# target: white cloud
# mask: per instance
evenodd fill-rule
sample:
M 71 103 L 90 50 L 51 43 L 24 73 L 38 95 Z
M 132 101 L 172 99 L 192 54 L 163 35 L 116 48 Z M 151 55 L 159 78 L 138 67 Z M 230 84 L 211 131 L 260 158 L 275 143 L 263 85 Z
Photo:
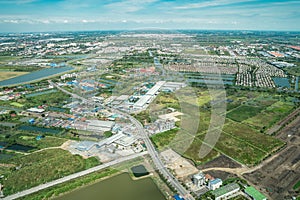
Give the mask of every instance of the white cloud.
M 209 0 L 211 1 L 207 1 L 199 3 L 192 3 L 181 6 L 173 7 L 176 9 L 188 9 L 205 8 L 207 7 L 222 6 L 237 3 L 241 3 L 254 1 L 256 0 L 242 0 L 244 1 L 238 0 Z
M 104 6 L 109 9 L 109 11 L 121 13 L 134 12 L 138 11 L 146 7 L 147 5 L 147 4 L 156 2 L 159 0 L 123 0 L 123 1 L 111 3 Z
M 37 1 L 39 0 L 0 0 L 0 4 L 23 4 L 32 3 Z

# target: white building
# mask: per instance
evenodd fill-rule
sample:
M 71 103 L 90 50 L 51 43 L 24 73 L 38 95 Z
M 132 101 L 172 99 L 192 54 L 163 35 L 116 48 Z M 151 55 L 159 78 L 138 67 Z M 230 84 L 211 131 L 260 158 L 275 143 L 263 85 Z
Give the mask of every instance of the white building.
M 87 120 L 87 125 L 86 129 L 89 131 L 101 132 L 110 131 L 114 125 L 116 123 L 111 121 L 94 120 Z
M 140 99 L 133 105 L 134 109 L 139 110 L 147 108 L 148 104 L 150 104 L 158 93 L 160 89 L 166 82 L 164 81 L 159 81 L 144 95 L 139 97 Z
M 204 174 L 200 171 L 199 173 L 193 175 L 192 179 L 194 184 L 198 187 L 200 187 L 204 185 L 205 183 L 205 178 Z
M 216 190 L 218 187 L 219 189 L 222 184 L 222 180 L 218 178 L 217 178 L 213 180 L 210 180 L 208 183 L 208 188 L 211 190 Z

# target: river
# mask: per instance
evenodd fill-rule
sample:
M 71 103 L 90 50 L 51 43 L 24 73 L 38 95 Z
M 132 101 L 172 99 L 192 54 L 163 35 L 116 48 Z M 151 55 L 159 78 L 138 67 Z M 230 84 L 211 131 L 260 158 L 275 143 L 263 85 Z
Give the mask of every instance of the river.
M 165 198 L 161 192 L 151 178 L 145 178 L 137 180 L 132 180 L 128 173 L 124 173 L 105 180 L 72 192 L 57 198 L 54 200 L 81 200 L 85 199 L 90 200 L 165 200 Z
M 20 84 L 37 80 L 51 76 L 65 72 L 75 69 L 72 67 L 66 66 L 68 67 L 50 68 L 46 68 L 23 75 L 9 79 L 1 81 L 0 82 L 0 86 L 7 86 L 11 85 Z

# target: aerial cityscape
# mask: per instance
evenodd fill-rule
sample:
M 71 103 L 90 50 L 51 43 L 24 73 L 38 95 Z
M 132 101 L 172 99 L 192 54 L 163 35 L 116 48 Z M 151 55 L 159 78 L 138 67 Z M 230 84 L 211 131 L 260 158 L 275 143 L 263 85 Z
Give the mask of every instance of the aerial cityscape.
M 0 199 L 9 200 L 13 199 L 100 200 L 252 200 L 300 200 L 300 30 L 299 17 L 300 1 L 229 0 L 177 1 L 149 0 L 142 2 L 134 0 L 121 0 L 101 2 L 94 0 L 80 1 L 50 0 L 2 0 L 0 7 Z

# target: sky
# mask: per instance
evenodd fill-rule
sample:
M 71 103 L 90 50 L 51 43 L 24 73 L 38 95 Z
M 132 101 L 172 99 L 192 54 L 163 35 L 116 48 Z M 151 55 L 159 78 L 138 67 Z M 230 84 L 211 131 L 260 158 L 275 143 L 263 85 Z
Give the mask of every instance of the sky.
M 166 29 L 189 29 L 212 30 L 264 30 L 287 31 L 300 31 L 300 0 L 192 0 L 0 0 L 0 32 L 4 32 L 69 31 L 96 30 L 108 30 L 147 29 L 151 28 Z

